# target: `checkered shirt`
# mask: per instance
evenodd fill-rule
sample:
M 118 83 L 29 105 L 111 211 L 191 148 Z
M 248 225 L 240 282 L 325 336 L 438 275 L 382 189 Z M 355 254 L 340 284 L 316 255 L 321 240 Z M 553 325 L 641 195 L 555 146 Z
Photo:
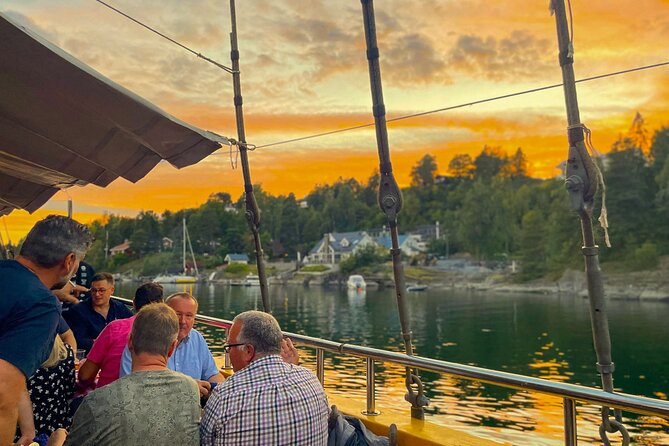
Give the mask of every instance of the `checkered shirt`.
M 322 386 L 314 374 L 306 368 L 285 363 L 279 355 L 271 355 L 254 361 L 215 388 L 205 408 L 200 430 L 202 446 L 269 445 L 326 445 L 328 434 L 328 402 Z

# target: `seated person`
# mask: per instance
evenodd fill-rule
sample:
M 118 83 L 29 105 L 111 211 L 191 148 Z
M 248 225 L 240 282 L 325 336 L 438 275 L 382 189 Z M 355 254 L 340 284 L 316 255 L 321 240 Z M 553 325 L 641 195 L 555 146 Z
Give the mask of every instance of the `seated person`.
M 219 372 L 213 357 L 203 336 L 196 330 L 192 328 L 194 323 L 198 307 L 198 303 L 194 296 L 183 292 L 170 295 L 165 301 L 177 314 L 179 321 L 178 343 L 175 352 L 169 359 L 167 366 L 170 370 L 180 372 L 196 380 L 202 397 L 207 397 L 211 389 L 211 383 L 218 383 L 223 381 L 223 375 Z M 131 359 L 129 350 L 127 347 L 123 353 L 119 375 L 123 377 L 129 373 L 131 368 Z
M 135 319 L 128 342 L 132 357 L 132 373 L 94 391 L 87 396 L 75 414 L 69 435 L 62 430 L 57 430 L 50 440 L 51 444 L 62 444 L 55 441 L 66 436 L 65 444 L 77 446 L 136 445 L 166 445 L 199 446 L 199 434 L 198 429 L 200 417 L 199 397 L 197 386 L 192 379 L 167 369 L 167 361 L 176 348 L 179 322 L 174 310 L 161 302 L 143 306 Z
M 288 362 L 284 351 L 282 360 L 282 350 L 293 351 L 293 357 L 297 360 L 296 352 L 288 340 L 284 341 L 281 330 L 275 318 L 270 314 L 257 311 L 248 311 L 237 315 L 229 331 L 226 346 L 235 374 L 214 389 L 205 408 L 200 430 L 201 446 L 232 445 L 326 445 L 328 440 L 328 419 L 329 411 L 327 397 L 315 374 L 303 367 Z
M 91 293 L 91 298 L 72 306 L 63 316 L 74 333 L 79 349 L 83 349 L 88 353 L 92 346 L 94 341 L 107 324 L 114 320 L 132 317 L 132 312 L 122 303 L 111 300 L 114 289 L 114 280 L 110 273 L 99 273 L 92 278 Z
M 43 434 L 49 437 L 57 428 L 64 428 L 69 429 L 71 422 L 69 403 L 75 391 L 75 378 L 74 355 L 72 348 L 63 342 L 60 337 L 56 335 L 50 356 L 28 380 L 27 385 L 28 393 L 24 392 L 19 406 L 19 425 L 21 436 L 17 444 L 30 444 L 34 437 Z
M 119 372 L 122 353 L 126 346 L 136 315 L 129 318 L 112 321 L 105 327 L 95 341 L 85 361 L 79 371 L 79 381 L 83 383 L 93 383 L 98 373 L 100 373 L 96 388 L 101 387 L 114 381 L 119 378 Z M 163 289 L 161 285 L 152 282 L 144 284 L 137 288 L 133 302 L 136 312 L 146 305 L 163 301 Z

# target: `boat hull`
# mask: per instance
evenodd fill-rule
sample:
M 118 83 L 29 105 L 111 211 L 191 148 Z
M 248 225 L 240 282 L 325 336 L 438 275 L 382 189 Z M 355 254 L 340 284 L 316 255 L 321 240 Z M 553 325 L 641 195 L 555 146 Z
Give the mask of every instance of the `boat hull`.
M 166 284 L 184 284 L 197 283 L 197 278 L 193 276 L 157 276 L 153 281 L 157 283 Z

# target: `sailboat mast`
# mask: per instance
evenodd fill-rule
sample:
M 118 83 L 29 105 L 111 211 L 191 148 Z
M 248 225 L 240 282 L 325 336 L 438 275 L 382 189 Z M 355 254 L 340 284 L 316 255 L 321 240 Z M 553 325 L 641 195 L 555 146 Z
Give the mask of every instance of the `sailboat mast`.
M 183 217 L 182 222 L 182 267 L 183 273 L 185 276 L 186 272 L 186 221 L 185 217 Z
M 390 231 L 392 247 L 390 251 L 392 258 L 395 283 L 395 290 L 402 336 L 405 346 L 406 355 L 413 355 L 412 335 L 406 300 L 406 292 L 403 267 L 401 261 L 401 251 L 399 247 L 399 239 L 397 217 L 402 205 L 402 198 L 401 191 L 394 177 L 391 163 L 383 97 L 379 57 L 379 51 L 377 43 L 374 9 L 372 0 L 361 0 L 369 70 L 371 92 L 372 96 L 378 154 L 380 164 L 379 205 L 386 216 Z M 423 387 L 417 369 L 412 370 L 407 366 L 405 384 L 407 389 L 406 400 L 411 403 L 411 417 L 418 419 L 424 419 L 424 406 L 428 406 L 429 400 L 423 395 Z
M 597 359 L 597 368 L 601 376 L 602 388 L 608 392 L 613 392 L 613 378 L 614 364 L 612 360 L 611 345 L 602 274 L 599 263 L 599 248 L 595 241 L 592 220 L 595 196 L 598 184 L 596 167 L 585 146 L 584 127 L 580 120 L 573 65 L 574 50 L 565 8 L 564 0 L 551 0 L 551 11 L 555 14 L 559 55 L 559 62 L 561 67 L 568 124 L 568 140 L 569 144 L 565 185 L 570 197 L 571 207 L 580 217 L 583 241 L 582 253 L 584 257 L 593 338 Z M 603 407 L 600 435 L 605 444 L 610 444 L 606 433 L 620 432 L 623 437 L 623 445 L 629 444 L 629 435 L 622 422 L 621 410 L 615 409 L 615 419 L 609 418 L 609 407 Z
M 243 100 L 241 92 L 241 84 L 239 64 L 239 52 L 238 48 L 236 18 L 235 0 L 230 0 L 230 6 L 232 30 L 230 34 L 233 84 L 234 92 L 234 100 L 238 137 L 238 145 L 244 181 L 246 212 L 246 218 L 254 238 L 256 262 L 264 311 L 270 313 L 271 309 L 268 292 L 267 279 L 264 262 L 264 256 L 259 232 L 260 228 L 260 212 L 254 194 L 250 173 L 244 124 L 243 107 Z

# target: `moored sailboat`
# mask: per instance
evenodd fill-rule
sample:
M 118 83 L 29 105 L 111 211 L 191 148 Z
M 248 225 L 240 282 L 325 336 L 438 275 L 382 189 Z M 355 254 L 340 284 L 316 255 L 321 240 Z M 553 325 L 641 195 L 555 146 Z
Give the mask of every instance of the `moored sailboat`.
M 156 276 L 153 280 L 154 282 L 164 284 L 182 284 L 197 283 L 199 274 L 189 235 L 187 229 L 185 217 L 184 216 L 182 223 L 182 237 L 183 241 L 182 246 L 182 263 L 183 269 L 180 274 L 167 274 Z M 195 275 L 191 275 L 186 272 L 188 271 L 186 257 L 186 245 L 187 241 L 190 249 L 190 254 L 192 259 L 193 267 L 195 271 Z

